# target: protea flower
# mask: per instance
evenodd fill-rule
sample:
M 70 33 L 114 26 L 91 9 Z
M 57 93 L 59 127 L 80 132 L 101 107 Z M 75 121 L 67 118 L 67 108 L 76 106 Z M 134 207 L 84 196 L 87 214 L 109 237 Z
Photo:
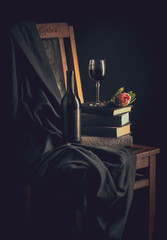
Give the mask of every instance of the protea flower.
M 120 106 L 127 106 L 131 101 L 131 97 L 129 93 L 124 92 L 119 94 L 115 97 L 115 103 Z
M 129 104 L 133 103 L 136 99 L 136 94 L 134 92 L 130 91 L 128 93 L 126 92 L 122 92 L 124 91 L 124 87 L 121 87 L 111 99 L 107 104 L 109 107 L 112 103 L 113 106 L 113 104 L 117 106 L 127 106 Z

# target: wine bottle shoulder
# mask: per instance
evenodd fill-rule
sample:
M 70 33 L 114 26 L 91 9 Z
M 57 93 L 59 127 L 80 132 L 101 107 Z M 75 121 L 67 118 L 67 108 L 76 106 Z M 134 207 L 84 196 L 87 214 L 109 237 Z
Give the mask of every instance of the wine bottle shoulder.
M 64 107 L 68 107 L 70 106 L 75 108 L 76 109 L 81 107 L 81 104 L 79 98 L 75 94 L 71 92 L 67 92 L 62 99 L 62 106 Z

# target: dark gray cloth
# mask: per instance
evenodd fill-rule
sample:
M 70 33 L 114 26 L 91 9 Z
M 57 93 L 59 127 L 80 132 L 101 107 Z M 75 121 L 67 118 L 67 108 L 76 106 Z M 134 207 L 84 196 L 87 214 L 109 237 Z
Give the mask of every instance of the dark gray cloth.
M 110 238 L 121 239 L 132 199 L 135 176 L 136 156 L 131 152 L 122 147 L 116 148 L 106 148 L 90 147 L 79 144 L 62 144 L 61 131 L 61 127 L 60 106 L 61 98 L 54 75 L 45 52 L 43 44 L 39 36 L 35 23 L 31 22 L 20 22 L 10 28 L 8 44 L 9 59 L 8 68 L 8 76 L 6 79 L 8 88 L 6 97 L 9 109 L 6 119 L 6 123 L 11 131 L 5 134 L 8 136 L 7 147 L 12 157 L 10 163 L 13 168 L 10 173 L 16 171 L 12 176 L 17 176 L 18 180 L 32 185 L 35 189 L 44 179 L 50 184 L 51 190 L 58 197 L 63 196 L 60 201 L 62 205 L 67 205 L 72 208 L 80 208 L 84 213 L 91 212 L 94 216 L 104 234 Z

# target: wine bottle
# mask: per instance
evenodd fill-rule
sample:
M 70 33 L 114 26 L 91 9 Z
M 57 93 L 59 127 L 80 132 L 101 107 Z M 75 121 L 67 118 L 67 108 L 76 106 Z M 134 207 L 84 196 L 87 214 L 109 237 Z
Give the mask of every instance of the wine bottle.
M 63 141 L 67 143 L 68 142 L 80 142 L 81 140 L 81 105 L 80 100 L 74 91 L 74 71 L 68 71 L 66 72 L 67 76 L 67 91 L 62 99 L 61 104 L 61 110 L 63 125 L 62 131 Z

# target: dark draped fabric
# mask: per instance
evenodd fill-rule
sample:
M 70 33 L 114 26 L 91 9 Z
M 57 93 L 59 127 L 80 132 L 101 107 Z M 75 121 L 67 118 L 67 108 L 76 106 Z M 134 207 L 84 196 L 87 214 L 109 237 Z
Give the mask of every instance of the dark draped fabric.
M 6 75 L 4 81 L 5 100 L 4 119 L 3 127 L 5 130 L 4 138 L 5 148 L 4 146 L 5 156 L 1 161 L 5 162 L 4 180 L 8 187 L 13 189 L 13 196 L 5 195 L 13 201 L 18 192 L 15 190 L 17 183 L 29 183 L 33 189 L 38 189 L 45 181 L 45 189 L 48 195 L 47 204 L 53 207 L 56 203 L 55 209 L 60 205 L 66 209 L 81 209 L 84 215 L 91 214 L 96 221 L 99 228 L 104 235 L 110 239 L 121 239 L 131 203 L 133 195 L 134 182 L 135 178 L 136 157 L 133 153 L 122 147 L 116 148 L 89 147 L 81 144 L 63 144 L 61 134 L 61 124 L 60 109 L 61 97 L 56 80 L 47 57 L 43 44 L 39 36 L 35 22 L 21 22 L 11 26 L 5 39 L 5 43 L 7 47 L 6 54 Z M 52 198 L 49 198 L 50 194 L 52 194 Z M 15 217 L 11 218 L 14 222 Z

